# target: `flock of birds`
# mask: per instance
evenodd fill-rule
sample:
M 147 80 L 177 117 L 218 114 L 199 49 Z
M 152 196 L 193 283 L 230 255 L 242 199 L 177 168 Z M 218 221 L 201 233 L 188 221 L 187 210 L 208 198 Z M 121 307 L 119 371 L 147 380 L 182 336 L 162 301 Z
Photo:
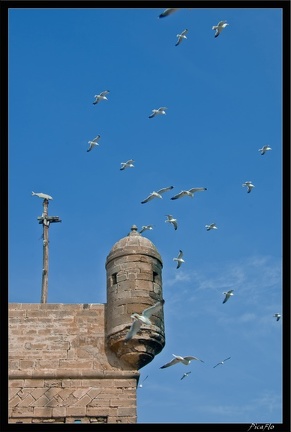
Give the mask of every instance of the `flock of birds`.
M 155 314 L 161 310 L 166 300 L 162 300 L 143 310 L 141 314 L 135 313 L 131 314 L 132 322 L 128 331 L 125 337 L 125 343 L 131 340 L 140 330 L 143 325 L 152 326 L 151 316 Z M 167 363 L 161 366 L 160 369 L 164 369 L 178 364 L 182 364 L 188 366 L 193 359 L 204 363 L 204 361 L 194 356 L 182 356 L 173 354 L 173 358 Z M 170 198 L 172 200 L 177 200 L 185 197 L 189 197 L 193 198 L 196 193 L 204 191 L 208 191 L 206 187 L 197 187 L 186 190 L 182 190 Z M 172 190 L 174 186 L 169 186 L 157 190 L 150 193 L 146 198 L 141 201 L 141 204 L 145 204 L 155 199 L 162 199 L 164 193 Z M 109 90 L 106 90 L 94 96 L 93 104 L 96 105 L 103 101 L 108 101 Z M 216 30 L 214 36 L 216 39 L 228 25 L 227 21 L 221 21 L 216 25 L 212 26 L 212 30 Z M 159 116 L 166 115 L 167 107 L 161 107 L 156 109 L 152 109 L 149 119 Z M 165 223 L 171 224 L 176 232 L 178 228 L 178 220 L 172 215 L 168 214 Z M 179 250 L 177 257 L 172 258 L 177 264 L 176 268 L 179 269 L 185 261 L 183 257 L 183 251 Z M 93 139 L 88 142 L 89 146 L 87 152 L 98 146 L 102 136 L 98 135 Z M 177 35 L 177 41 L 175 46 L 180 45 L 187 37 L 188 30 L 187 28 Z M 134 168 L 134 160 L 130 159 L 125 162 L 121 162 L 120 170 L 123 171 L 130 168 Z M 166 8 L 159 16 L 159 18 L 164 18 L 181 9 L 179 8 Z M 53 199 L 49 194 L 31 192 L 33 196 L 37 196 L 42 199 L 51 200 Z M 222 303 L 225 304 L 234 294 L 234 290 L 232 289 L 223 293 L 225 297 Z M 246 181 L 241 185 L 246 188 L 249 194 L 255 186 L 251 181 Z M 273 149 L 269 145 L 265 145 L 257 151 L 262 155 Z M 204 225 L 207 231 L 219 229 L 215 223 Z M 144 231 L 153 229 L 153 225 L 144 225 L 138 233 L 143 233 Z M 215 368 L 229 360 L 232 357 L 228 357 L 213 366 Z M 282 315 L 276 312 L 273 316 L 278 322 Z M 184 373 L 180 379 L 182 380 L 190 375 L 191 371 Z M 147 375 L 143 381 L 149 377 Z M 139 387 L 144 386 L 140 383 Z

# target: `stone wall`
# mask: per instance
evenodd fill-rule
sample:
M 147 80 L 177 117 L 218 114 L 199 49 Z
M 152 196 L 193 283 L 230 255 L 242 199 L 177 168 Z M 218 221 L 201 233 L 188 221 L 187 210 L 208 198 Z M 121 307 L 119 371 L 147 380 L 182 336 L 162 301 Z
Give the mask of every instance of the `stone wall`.
M 139 372 L 122 363 L 105 347 L 105 304 L 25 304 L 11 303 L 9 310 L 9 423 L 72 423 L 76 422 L 93 423 L 136 423 L 136 389 Z

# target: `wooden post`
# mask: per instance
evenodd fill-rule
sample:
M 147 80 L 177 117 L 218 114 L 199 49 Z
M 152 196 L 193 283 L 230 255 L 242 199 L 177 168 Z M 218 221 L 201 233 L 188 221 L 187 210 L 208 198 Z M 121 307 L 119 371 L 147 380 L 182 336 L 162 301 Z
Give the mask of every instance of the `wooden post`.
M 43 259 L 42 280 L 41 303 L 47 303 L 48 287 L 48 268 L 49 250 L 48 246 L 49 240 L 49 223 L 50 223 L 47 218 L 48 214 L 48 207 L 49 201 L 46 199 L 44 199 L 43 204 L 43 216 L 42 214 L 43 221 Z
M 61 219 L 57 216 L 48 216 L 48 207 L 49 201 L 45 198 L 43 201 L 43 211 L 42 216 L 38 217 L 39 224 L 43 224 L 43 259 L 42 280 L 41 303 L 47 303 L 48 289 L 48 273 L 49 263 L 48 265 L 49 259 L 49 227 L 51 223 L 61 222 Z

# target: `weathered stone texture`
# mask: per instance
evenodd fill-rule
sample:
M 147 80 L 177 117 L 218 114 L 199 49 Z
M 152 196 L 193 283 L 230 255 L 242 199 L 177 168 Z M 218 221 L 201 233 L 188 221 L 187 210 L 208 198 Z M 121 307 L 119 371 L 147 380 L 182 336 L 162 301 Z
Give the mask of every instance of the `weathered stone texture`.
M 107 353 L 104 344 L 104 313 L 105 305 L 101 304 L 79 305 L 59 304 L 15 304 L 11 303 L 9 309 L 9 423 L 21 422 L 26 423 L 72 423 L 80 418 L 83 423 L 136 423 L 136 385 L 139 374 L 137 370 L 126 371 L 118 360 L 109 364 L 108 357 L 113 353 Z

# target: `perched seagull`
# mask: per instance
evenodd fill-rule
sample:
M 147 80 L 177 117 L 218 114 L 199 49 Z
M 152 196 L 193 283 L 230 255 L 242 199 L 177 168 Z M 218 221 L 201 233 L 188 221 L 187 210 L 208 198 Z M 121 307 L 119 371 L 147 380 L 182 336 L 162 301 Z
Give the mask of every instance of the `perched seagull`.
M 207 231 L 214 229 L 218 229 L 215 223 L 211 223 L 210 225 L 205 225 Z
M 229 357 L 227 358 L 222 361 L 218 363 L 214 366 L 212 367 L 214 368 L 218 366 L 219 365 L 223 365 L 225 361 L 229 360 L 231 357 Z
M 177 37 L 178 39 L 175 45 L 176 46 L 177 46 L 184 40 L 182 39 L 187 39 L 187 38 L 186 34 L 188 33 L 188 29 L 183 30 L 180 34 L 177 34 Z
M 230 297 L 234 295 L 233 293 L 234 291 L 233 289 L 226 292 L 224 292 L 222 293 L 226 296 L 225 297 L 223 301 L 223 304 L 227 302 Z
M 252 183 L 251 181 L 247 181 L 241 185 L 244 187 L 245 185 L 247 188 L 247 193 L 250 193 L 253 188 L 255 187 Z
M 175 261 L 177 261 L 177 268 L 176 266 L 177 270 L 181 265 L 181 264 L 185 262 L 183 258 L 182 259 L 183 255 L 183 253 L 180 249 L 178 256 L 178 257 L 172 259 Z
M 148 378 L 148 374 L 143 380 L 141 384 L 140 383 L 138 387 L 141 388 L 143 387 L 143 382 Z
M 90 151 L 94 148 L 92 147 L 99 146 L 98 140 L 99 141 L 101 137 L 102 136 L 98 135 L 91 141 L 88 141 L 89 147 L 87 150 L 88 153 Z
M 32 191 L 32 196 L 38 196 L 40 198 L 48 200 L 53 200 L 53 198 L 49 195 L 42 193 L 36 193 Z
M 171 196 L 171 200 L 175 200 L 181 198 L 185 196 L 188 196 L 193 197 L 194 195 L 194 193 L 201 191 L 205 191 L 208 189 L 204 187 L 199 187 L 197 188 L 192 188 L 188 190 L 183 190 L 179 193 L 172 197 Z
M 179 10 L 181 8 L 168 8 L 164 10 L 159 16 L 159 18 L 163 18 L 168 16 L 173 13 Z
M 173 186 L 168 186 L 170 187 L 163 188 L 157 191 L 153 191 L 148 197 L 141 202 L 143 204 L 148 202 L 155 198 L 159 198 L 162 199 L 162 198 L 161 194 L 169 190 L 173 189 Z
M 262 156 L 263 155 L 267 152 L 266 151 L 272 150 L 272 148 L 268 145 L 264 145 L 263 147 L 258 150 L 259 152 L 260 150 Z
M 99 94 L 94 96 L 95 98 L 94 102 L 93 103 L 94 105 L 98 103 L 102 100 L 108 100 L 106 96 L 106 95 L 111 91 L 108 90 L 104 91 Z
M 165 301 L 163 298 L 162 300 L 156 303 L 152 306 L 143 310 L 141 314 L 135 313 L 132 314 L 131 317 L 133 320 L 132 324 L 125 338 L 125 341 L 131 340 L 140 329 L 142 325 L 143 324 L 151 326 L 152 324 L 151 320 L 150 322 L 150 317 L 157 312 L 160 311 Z
M 153 226 L 151 225 L 145 225 L 147 226 L 142 226 L 142 228 L 139 232 L 140 234 L 147 230 L 153 230 Z
M 171 361 L 160 367 L 162 370 L 162 368 L 166 368 L 174 365 L 178 363 L 181 363 L 185 365 L 189 365 L 190 364 L 192 360 L 197 360 L 203 362 L 205 361 L 193 356 L 187 356 L 183 357 L 181 356 L 177 356 L 174 354 L 173 353 L 174 358 Z
M 152 114 L 148 117 L 151 118 L 152 118 L 156 116 L 157 115 L 166 115 L 166 114 L 165 110 L 169 108 L 166 107 L 161 107 L 157 109 L 153 109 L 152 112 Z
M 272 316 L 275 317 L 276 317 L 276 321 L 279 321 L 281 317 L 281 314 L 277 313 L 276 313 Z
M 181 378 L 182 381 L 185 377 L 187 377 L 191 372 L 190 370 L 189 372 L 185 372 Z
M 229 25 L 226 21 L 220 21 L 216 26 L 212 26 L 212 30 L 216 30 L 214 37 L 218 37 L 221 32 L 225 27 Z
M 134 167 L 133 162 L 134 164 L 134 160 L 131 159 L 126 162 L 124 164 L 122 161 L 120 170 L 125 170 L 126 168 L 130 168 Z
M 165 215 L 167 216 L 167 220 L 166 218 L 165 223 L 172 223 L 173 226 L 176 231 L 178 226 L 177 223 L 177 219 L 173 218 L 173 216 L 171 215 Z

